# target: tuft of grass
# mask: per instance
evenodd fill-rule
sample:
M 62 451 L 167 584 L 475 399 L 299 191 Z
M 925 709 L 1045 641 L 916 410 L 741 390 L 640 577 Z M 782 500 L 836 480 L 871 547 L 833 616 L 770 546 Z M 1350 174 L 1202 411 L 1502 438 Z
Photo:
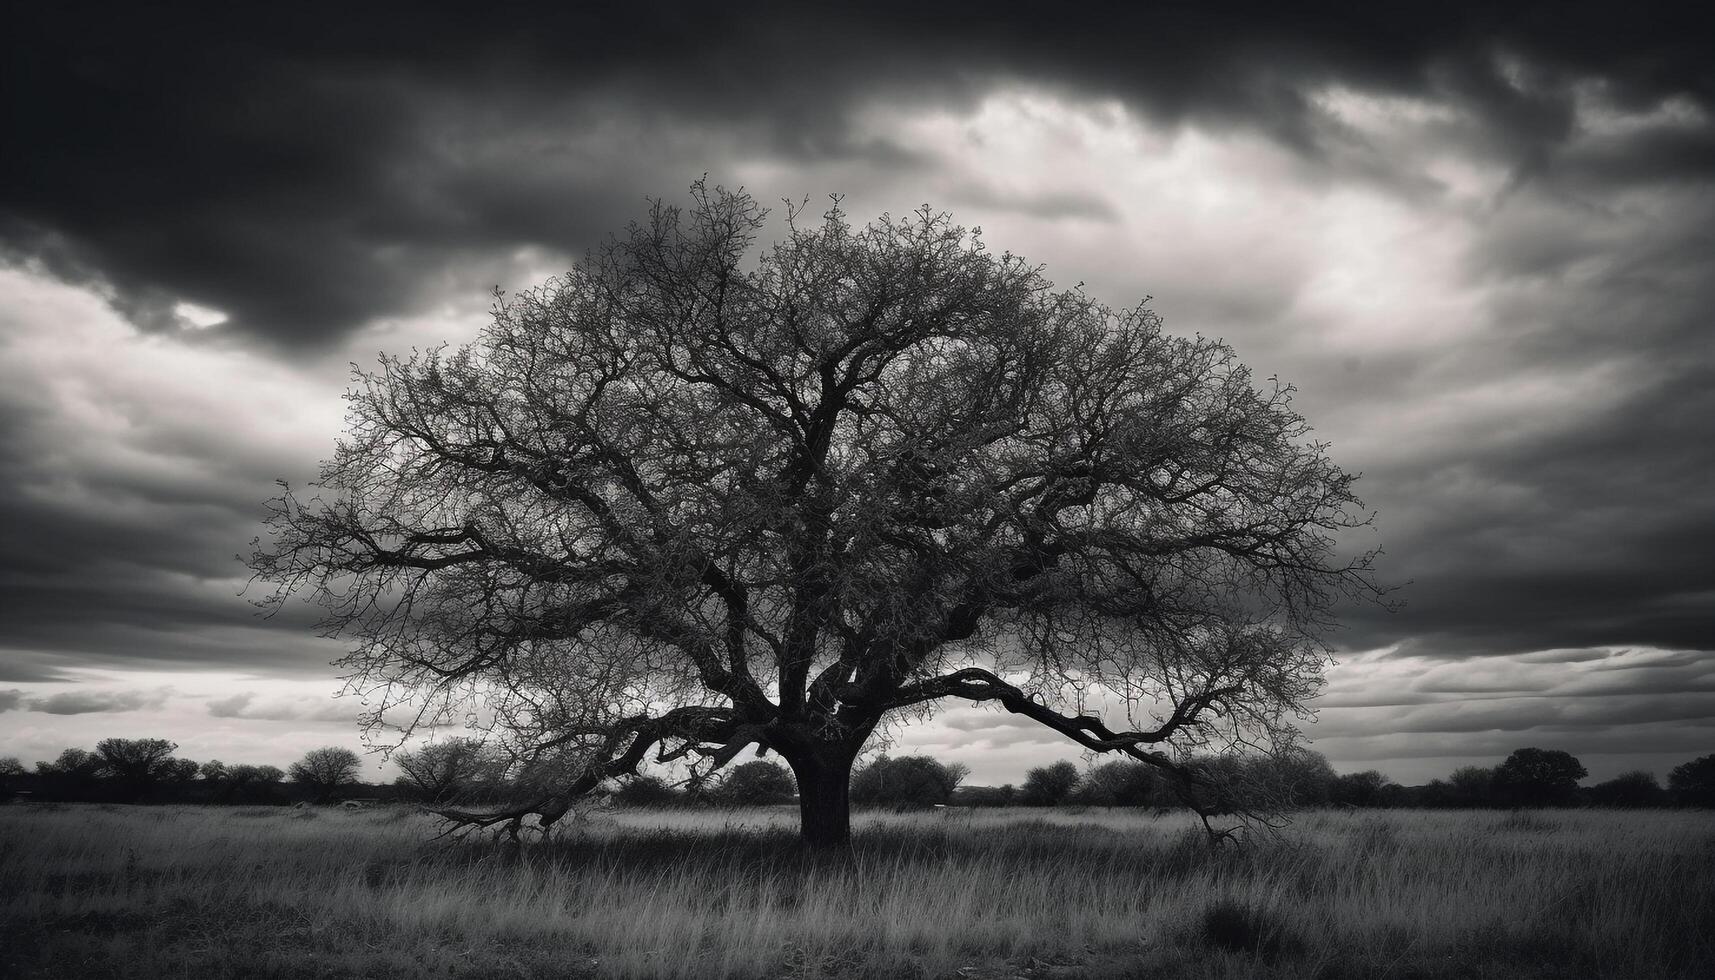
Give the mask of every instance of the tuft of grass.
M 1203 912 L 1201 923 L 1203 941 L 1212 948 L 1230 952 L 1255 954 L 1267 962 L 1290 956 L 1301 955 L 1304 945 L 1287 930 L 1282 920 L 1266 909 L 1228 898 L 1221 898 L 1209 905 Z

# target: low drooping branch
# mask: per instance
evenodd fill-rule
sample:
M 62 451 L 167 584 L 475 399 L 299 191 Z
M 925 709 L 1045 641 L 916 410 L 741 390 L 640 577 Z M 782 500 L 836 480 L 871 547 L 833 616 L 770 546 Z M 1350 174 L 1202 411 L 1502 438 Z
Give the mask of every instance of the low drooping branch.
M 575 803 L 609 779 L 635 774 L 653 747 L 667 740 L 681 740 L 685 744 L 675 753 L 663 752 L 663 760 L 688 750 L 730 758 L 756 737 L 756 726 L 740 725 L 731 709 L 695 706 L 674 709 L 658 717 L 634 716 L 606 726 L 574 729 L 535 748 L 532 761 L 579 738 L 600 737 L 601 743 L 579 767 L 580 772 L 562 784 L 545 786 L 522 802 L 488 812 L 441 807 L 425 807 L 426 811 L 449 821 L 449 834 L 498 827 L 516 841 L 527 817 L 537 816 L 539 829 L 545 832 L 572 810 Z
M 1178 701 L 1171 715 L 1155 728 L 1145 731 L 1115 731 L 1096 716 L 1061 714 L 1031 697 L 1028 693 L 983 667 L 970 667 L 901 688 L 885 705 L 889 708 L 905 707 L 947 697 L 961 698 L 976 703 L 995 701 L 1012 713 L 1022 715 L 1066 736 L 1082 747 L 1098 753 L 1117 752 L 1169 774 L 1180 802 L 1197 813 L 1213 842 L 1227 838 L 1232 831 L 1216 828 L 1210 819 L 1226 812 L 1267 822 L 1271 816 L 1241 802 L 1202 792 L 1210 789 L 1207 776 L 1194 765 L 1179 764 L 1163 751 L 1144 748 L 1169 742 L 1180 731 L 1200 724 L 1199 716 L 1223 700 L 1241 693 L 1244 686 L 1236 683 L 1210 687 Z
M 1143 751 L 1138 747 L 1166 742 L 1181 730 L 1198 722 L 1198 716 L 1213 704 L 1242 690 L 1238 684 L 1210 688 L 1180 702 L 1170 717 L 1151 731 L 1115 732 L 1096 716 L 1062 714 L 1031 698 L 1027 693 L 984 668 L 967 667 L 950 674 L 903 687 L 884 704 L 888 708 L 904 707 L 946 697 L 957 697 L 976 702 L 997 701 L 1009 711 L 1026 716 L 1065 735 L 1084 747 L 1096 752 L 1118 751 L 1155 764 L 1162 754 Z

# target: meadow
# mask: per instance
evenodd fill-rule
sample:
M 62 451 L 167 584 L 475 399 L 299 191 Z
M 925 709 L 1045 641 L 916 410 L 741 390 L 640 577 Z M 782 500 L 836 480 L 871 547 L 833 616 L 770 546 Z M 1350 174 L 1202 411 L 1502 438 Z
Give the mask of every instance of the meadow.
M 1715 817 L 1705 811 L 1380 811 L 1300 813 L 1281 833 L 1213 852 L 1190 818 L 1128 810 L 962 810 L 858 815 L 852 853 L 834 858 L 796 848 L 793 811 L 624 811 L 593 816 L 539 844 L 436 841 L 437 822 L 404 807 L 367 810 L 32 805 L 0 807 L 0 975 L 20 977 L 540 977 L 833 978 L 878 976 L 967 978 L 1180 977 L 1715 977 Z

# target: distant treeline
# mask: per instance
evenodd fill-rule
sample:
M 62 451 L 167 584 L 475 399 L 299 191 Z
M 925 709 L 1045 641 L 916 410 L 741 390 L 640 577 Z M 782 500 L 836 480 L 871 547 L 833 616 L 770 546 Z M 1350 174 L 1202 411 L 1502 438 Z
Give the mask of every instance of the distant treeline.
M 1538 806 L 1601 806 L 1606 807 L 1715 806 L 1715 755 L 1704 756 L 1675 768 L 1665 789 L 1651 772 L 1633 771 L 1593 785 L 1581 785 L 1589 773 L 1575 757 L 1563 751 L 1521 747 L 1494 767 L 1466 766 L 1424 785 L 1402 786 L 1377 770 L 1338 774 L 1320 754 L 1301 750 L 1282 755 L 1245 758 L 1224 757 L 1191 763 L 1204 779 L 1195 792 L 1208 794 L 1217 809 L 1232 809 L 1241 804 L 1307 807 L 1464 808 Z M 1030 771 L 1022 786 L 960 788 L 952 801 L 975 806 L 1028 805 L 1173 806 L 1175 790 L 1161 773 L 1142 763 L 1112 760 L 1082 771 L 1066 761 Z
M 1636 771 L 1585 787 L 1587 772 L 1575 757 L 1563 751 L 1521 747 L 1495 767 L 1467 766 L 1421 786 L 1400 786 L 1378 771 L 1338 774 L 1321 754 L 1303 750 L 1267 756 L 1203 758 L 1187 763 L 1195 778 L 1188 788 L 1142 761 L 1114 760 L 1081 767 L 1065 761 L 1030 770 L 1021 786 L 962 786 L 968 769 L 923 755 L 876 758 L 853 773 L 850 802 L 859 807 L 988 806 L 1112 806 L 1169 808 L 1183 806 L 1187 791 L 1204 807 L 1218 812 L 1304 807 L 1464 808 L 1534 806 L 1601 806 L 1606 807 L 1715 806 L 1715 754 L 1676 766 L 1665 789 L 1650 772 Z M 69 748 L 30 771 L 12 757 L 0 757 L 0 800 L 278 805 L 351 799 L 476 804 L 518 799 L 563 776 L 566 759 L 521 764 L 479 740 L 455 737 L 392 756 L 402 773 L 391 785 L 360 783 L 361 759 L 348 748 L 315 749 L 285 768 L 178 759 L 175 744 L 165 739 L 104 739 L 92 750 Z M 657 775 L 644 774 L 606 788 L 614 803 L 629 806 L 747 806 L 791 803 L 797 794 L 791 771 L 775 761 L 757 760 L 672 784 Z

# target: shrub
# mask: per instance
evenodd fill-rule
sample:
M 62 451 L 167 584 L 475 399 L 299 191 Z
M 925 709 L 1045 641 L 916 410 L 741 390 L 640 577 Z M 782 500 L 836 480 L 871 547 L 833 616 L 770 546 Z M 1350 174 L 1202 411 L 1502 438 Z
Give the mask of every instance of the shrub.
M 1053 806 L 1064 802 L 1078 784 L 1080 776 L 1077 769 L 1071 762 L 1061 761 L 1048 766 L 1029 770 L 1025 783 L 1019 794 L 1019 803 L 1029 806 Z
M 628 780 L 613 793 L 612 798 L 616 804 L 629 807 L 651 807 L 670 806 L 680 801 L 680 795 L 661 777 L 650 775 L 642 775 Z
M 926 806 L 948 803 L 968 770 L 962 765 L 945 765 L 928 756 L 919 755 L 895 758 L 881 757 L 855 774 L 850 785 L 850 799 L 855 804 L 878 806 Z
M 729 771 L 712 795 L 716 802 L 736 806 L 769 805 L 791 802 L 796 795 L 796 782 L 789 769 L 773 761 L 759 760 L 742 764 Z
M 1669 786 L 1675 801 L 1682 805 L 1704 807 L 1715 807 L 1715 755 L 1708 755 L 1676 767 L 1670 774 Z
M 1668 794 L 1659 784 L 1654 774 L 1642 770 L 1625 773 L 1615 778 L 1591 787 L 1587 792 L 1588 801 L 1599 806 L 1624 807 L 1628 808 L 1658 806 L 1667 803 Z

